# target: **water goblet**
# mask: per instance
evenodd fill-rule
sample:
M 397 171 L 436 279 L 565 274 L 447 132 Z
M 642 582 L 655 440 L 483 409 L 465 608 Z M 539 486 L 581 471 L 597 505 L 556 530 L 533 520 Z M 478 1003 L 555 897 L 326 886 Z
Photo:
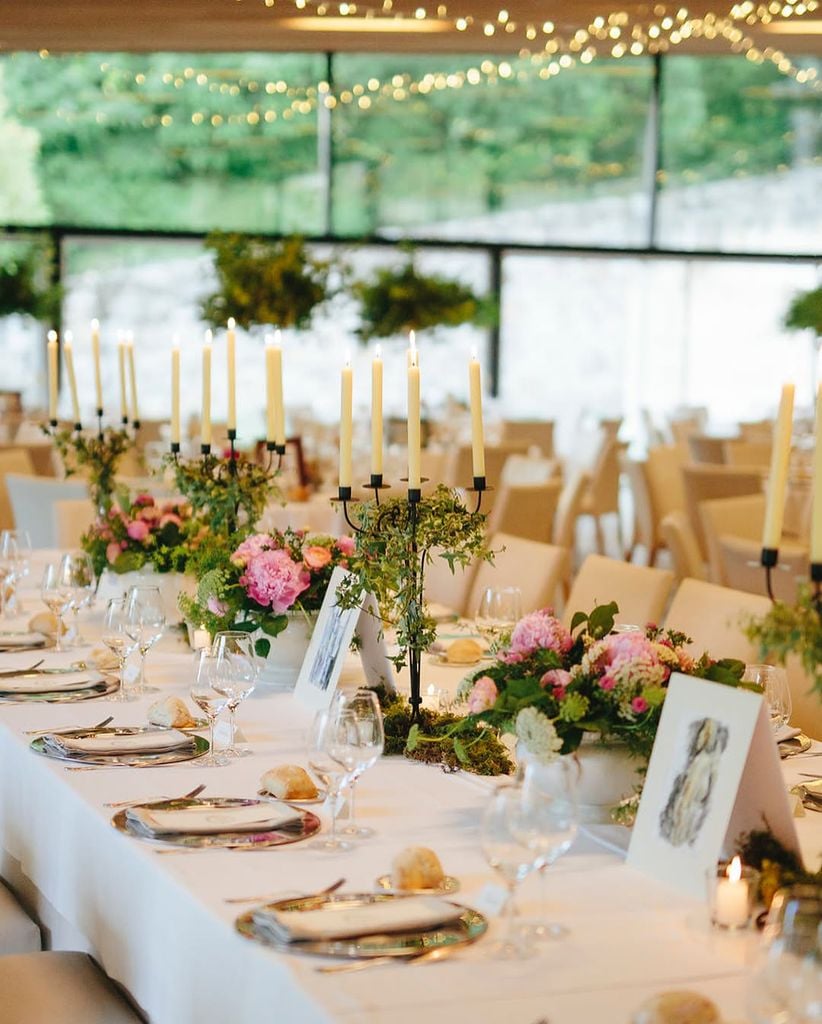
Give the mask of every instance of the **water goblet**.
M 62 558 L 60 564 L 60 572 L 61 582 L 72 592 L 71 609 L 73 613 L 73 626 L 71 630 L 71 646 L 80 646 L 84 643 L 79 631 L 79 613 L 81 608 L 87 605 L 94 595 L 97 581 L 92 559 L 86 552 L 76 551 L 65 554 Z
M 159 588 L 147 585 L 135 585 L 130 588 L 126 598 L 126 609 L 137 638 L 137 644 L 140 655 L 140 667 L 137 690 L 140 695 L 152 688 L 146 687 L 145 666 L 146 656 L 151 647 L 162 637 L 166 622 L 162 599 Z
M 211 679 L 214 690 L 226 697 L 230 716 L 230 742 L 224 753 L 227 758 L 234 758 L 244 756 L 251 752 L 237 749 L 235 741 L 236 723 L 235 715 L 238 706 L 255 688 L 259 667 L 254 647 L 254 640 L 248 632 L 235 630 L 216 633 L 213 644 L 214 664 Z
M 742 680 L 748 682 L 752 682 L 761 687 L 768 703 L 770 723 L 775 733 L 789 722 L 792 710 L 792 699 L 786 671 L 782 667 L 763 664 L 746 665 Z
M 216 662 L 213 647 L 204 647 L 195 652 L 195 661 L 194 676 L 190 689 L 192 699 L 208 718 L 210 726 L 210 743 L 209 752 L 198 760 L 199 764 L 211 767 L 222 766 L 228 763 L 228 758 L 224 752 L 217 754 L 215 742 L 215 727 L 217 718 L 229 704 L 229 697 L 213 688 L 213 679 Z
M 137 647 L 137 638 L 135 628 L 129 618 L 124 597 L 109 600 L 104 617 L 101 636 L 101 641 L 117 658 L 120 683 L 119 689 L 112 699 L 120 701 L 129 701 L 137 699 L 138 693 L 132 688 L 127 686 L 125 671 L 126 662 L 129 656 Z
M 488 587 L 482 593 L 476 613 L 475 620 L 478 631 L 487 641 L 493 651 L 504 635 L 510 632 L 522 616 L 522 602 L 521 591 L 515 587 Z
M 356 765 L 349 784 L 349 795 L 350 807 L 349 824 L 343 830 L 343 834 L 365 839 L 376 834 L 374 828 L 358 825 L 356 819 L 356 784 L 362 774 L 373 766 L 383 752 L 385 739 L 382 712 L 377 695 L 372 689 L 359 689 L 353 694 L 338 690 L 335 695 L 334 704 L 336 708 L 351 711 L 357 724 L 352 740 L 356 750 Z
M 353 741 L 357 734 L 357 723 L 353 714 L 338 706 L 317 713 L 308 732 L 307 743 L 307 757 L 309 765 L 314 773 L 326 786 L 331 814 L 331 828 L 329 837 L 315 841 L 314 846 L 325 851 L 340 852 L 352 849 L 354 844 L 339 837 L 337 830 L 338 805 L 341 791 L 349 782 L 358 764 L 356 750 Z
M 0 610 L 9 617 L 20 613 L 21 609 L 17 593 L 17 585 L 20 580 L 28 575 L 31 555 L 31 541 L 27 530 L 5 529 L 0 534 L 0 580 L 6 568 L 5 578 L 0 585 Z
M 41 598 L 57 620 L 54 650 L 59 653 L 63 652 L 62 636 L 64 628 L 63 617 L 71 605 L 73 594 L 72 590 L 62 581 L 59 565 L 51 564 L 45 567 L 41 585 Z

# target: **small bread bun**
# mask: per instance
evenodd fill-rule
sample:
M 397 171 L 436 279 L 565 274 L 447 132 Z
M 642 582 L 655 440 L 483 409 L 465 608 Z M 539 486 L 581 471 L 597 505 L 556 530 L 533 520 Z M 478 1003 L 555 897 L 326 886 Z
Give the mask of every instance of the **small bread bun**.
M 280 765 L 267 771 L 261 778 L 261 789 L 266 792 L 280 799 L 291 800 L 311 800 L 316 798 L 319 794 L 317 787 L 304 769 L 297 765 Z
M 150 724 L 171 728 L 186 728 L 196 724 L 186 705 L 180 698 L 169 696 L 152 704 L 148 710 L 148 720 Z
M 440 861 L 435 852 L 427 847 L 409 847 L 399 853 L 392 862 L 391 883 L 393 888 L 403 890 L 435 889 L 441 886 L 445 877 Z
M 658 994 L 645 1001 L 633 1016 L 631 1024 L 721 1024 L 721 1018 L 718 1009 L 712 1001 L 696 992 L 684 990 L 667 992 Z
M 47 636 L 54 636 L 57 631 L 57 618 L 50 611 L 36 613 L 30 620 L 28 624 L 28 629 L 33 632 L 38 632 Z M 69 630 L 64 621 L 62 632 L 63 635 Z
M 453 641 L 447 649 L 445 657 L 448 662 L 460 664 L 467 664 L 474 663 L 482 657 L 483 653 L 483 649 L 477 641 L 469 638 L 464 638 Z

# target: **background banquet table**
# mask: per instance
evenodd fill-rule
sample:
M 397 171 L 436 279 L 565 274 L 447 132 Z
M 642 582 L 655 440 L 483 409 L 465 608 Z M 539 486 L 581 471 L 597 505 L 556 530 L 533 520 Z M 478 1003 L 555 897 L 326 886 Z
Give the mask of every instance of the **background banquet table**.
M 485 940 L 446 962 L 418 968 L 400 964 L 347 975 L 320 975 L 315 959 L 275 953 L 237 935 L 233 921 L 243 908 L 224 902 L 227 897 L 316 891 L 344 875 L 347 891 L 370 891 L 397 852 L 409 845 L 430 845 L 462 884 L 461 900 L 485 910 L 493 876 L 479 848 L 479 819 L 495 781 L 394 759 L 383 759 L 359 782 L 358 816 L 378 830 L 378 837 L 358 843 L 352 852 L 330 855 L 305 843 L 249 853 L 216 850 L 160 854 L 154 846 L 119 834 L 112 827 L 106 801 L 178 795 L 206 782 L 206 795 L 252 796 L 264 770 L 279 762 L 304 762 L 303 735 L 311 716 L 288 695 L 252 697 L 240 707 L 239 721 L 253 754 L 222 768 L 203 768 L 194 761 L 167 767 L 74 771 L 29 751 L 27 730 L 94 723 L 112 713 L 118 725 L 143 724 L 154 693 L 128 705 L 102 700 L 57 705 L 0 704 L 0 826 L 4 876 L 27 887 L 50 929 L 54 948 L 88 948 L 155 1024 L 189 1024 L 216 1021 L 348 1022 L 475 1021 L 531 1024 L 545 1017 L 553 1024 L 629 1021 L 632 1010 L 650 993 L 671 988 L 695 988 L 716 999 L 728 1022 L 745 1021 L 745 995 L 756 946 L 754 936 L 733 937 L 709 929 L 703 904 L 688 900 L 624 866 L 622 852 L 628 832 L 604 825 L 581 834 L 570 853 L 547 871 L 549 915 L 571 927 L 568 938 L 540 945 L 535 960 L 495 962 Z M 186 696 L 193 658 L 181 641 L 169 635 L 149 656 L 149 678 L 163 692 Z M 806 857 L 816 863 L 822 844 L 822 823 L 812 816 L 799 820 Z M 424 680 L 453 689 L 461 673 L 429 664 Z M 527 914 L 540 910 L 539 880 L 530 878 L 522 888 L 522 910 Z M 822 746 L 819 756 L 786 763 L 786 773 L 822 770 Z M 84 633 L 93 639 L 96 613 L 82 618 Z M 28 614 L 39 609 L 35 595 L 24 595 Z M 39 552 L 31 577 L 38 579 Z

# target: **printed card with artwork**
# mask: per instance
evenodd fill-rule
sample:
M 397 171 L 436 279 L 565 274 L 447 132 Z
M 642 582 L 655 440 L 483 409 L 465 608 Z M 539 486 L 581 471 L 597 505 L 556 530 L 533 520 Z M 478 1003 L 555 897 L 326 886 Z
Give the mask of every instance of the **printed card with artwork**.
M 731 851 L 742 832 L 767 825 L 785 846 L 798 852 L 798 843 L 780 767 L 780 761 L 764 698 L 751 691 L 675 674 L 671 678 L 630 843 L 627 863 L 696 897 L 705 898 L 706 872 Z

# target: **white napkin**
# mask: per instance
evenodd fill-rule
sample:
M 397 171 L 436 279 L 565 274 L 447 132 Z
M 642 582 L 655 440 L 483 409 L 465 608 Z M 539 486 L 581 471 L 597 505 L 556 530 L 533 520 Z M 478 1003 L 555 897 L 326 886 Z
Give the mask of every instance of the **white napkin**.
M 14 632 L 0 633 L 0 648 L 27 647 L 46 643 L 47 637 L 41 632 L 16 631 Z
M 168 730 L 132 734 L 102 733 L 87 736 L 77 737 L 53 734 L 46 734 L 42 738 L 47 749 L 62 754 L 103 755 L 111 755 L 135 753 L 156 753 L 191 746 L 193 742 L 191 737 L 177 730 Z
M 332 902 L 324 909 L 301 911 L 281 911 L 265 908 L 254 912 L 254 923 L 264 933 L 268 933 L 278 941 L 325 940 L 395 932 L 426 930 L 456 919 L 463 913 L 463 908 L 434 897 L 419 896 L 386 900 L 360 906 L 340 906 Z
M 73 691 L 87 689 L 105 682 L 103 677 L 96 673 L 80 672 L 72 673 L 43 673 L 35 675 L 7 676 L 0 676 L 0 692 L 27 694 L 35 693 Z
M 140 807 L 131 808 L 125 813 L 128 820 L 136 824 L 146 833 L 156 835 L 171 833 L 200 834 L 204 835 L 228 832 L 250 832 L 270 830 L 281 827 L 287 823 L 299 820 L 301 815 L 289 806 L 266 803 L 247 806 L 225 807 L 213 807 L 194 805 L 187 808 L 165 810 L 161 809 Z
M 802 729 L 783 724 L 775 733 L 775 737 L 777 744 L 793 738 L 801 734 Z

